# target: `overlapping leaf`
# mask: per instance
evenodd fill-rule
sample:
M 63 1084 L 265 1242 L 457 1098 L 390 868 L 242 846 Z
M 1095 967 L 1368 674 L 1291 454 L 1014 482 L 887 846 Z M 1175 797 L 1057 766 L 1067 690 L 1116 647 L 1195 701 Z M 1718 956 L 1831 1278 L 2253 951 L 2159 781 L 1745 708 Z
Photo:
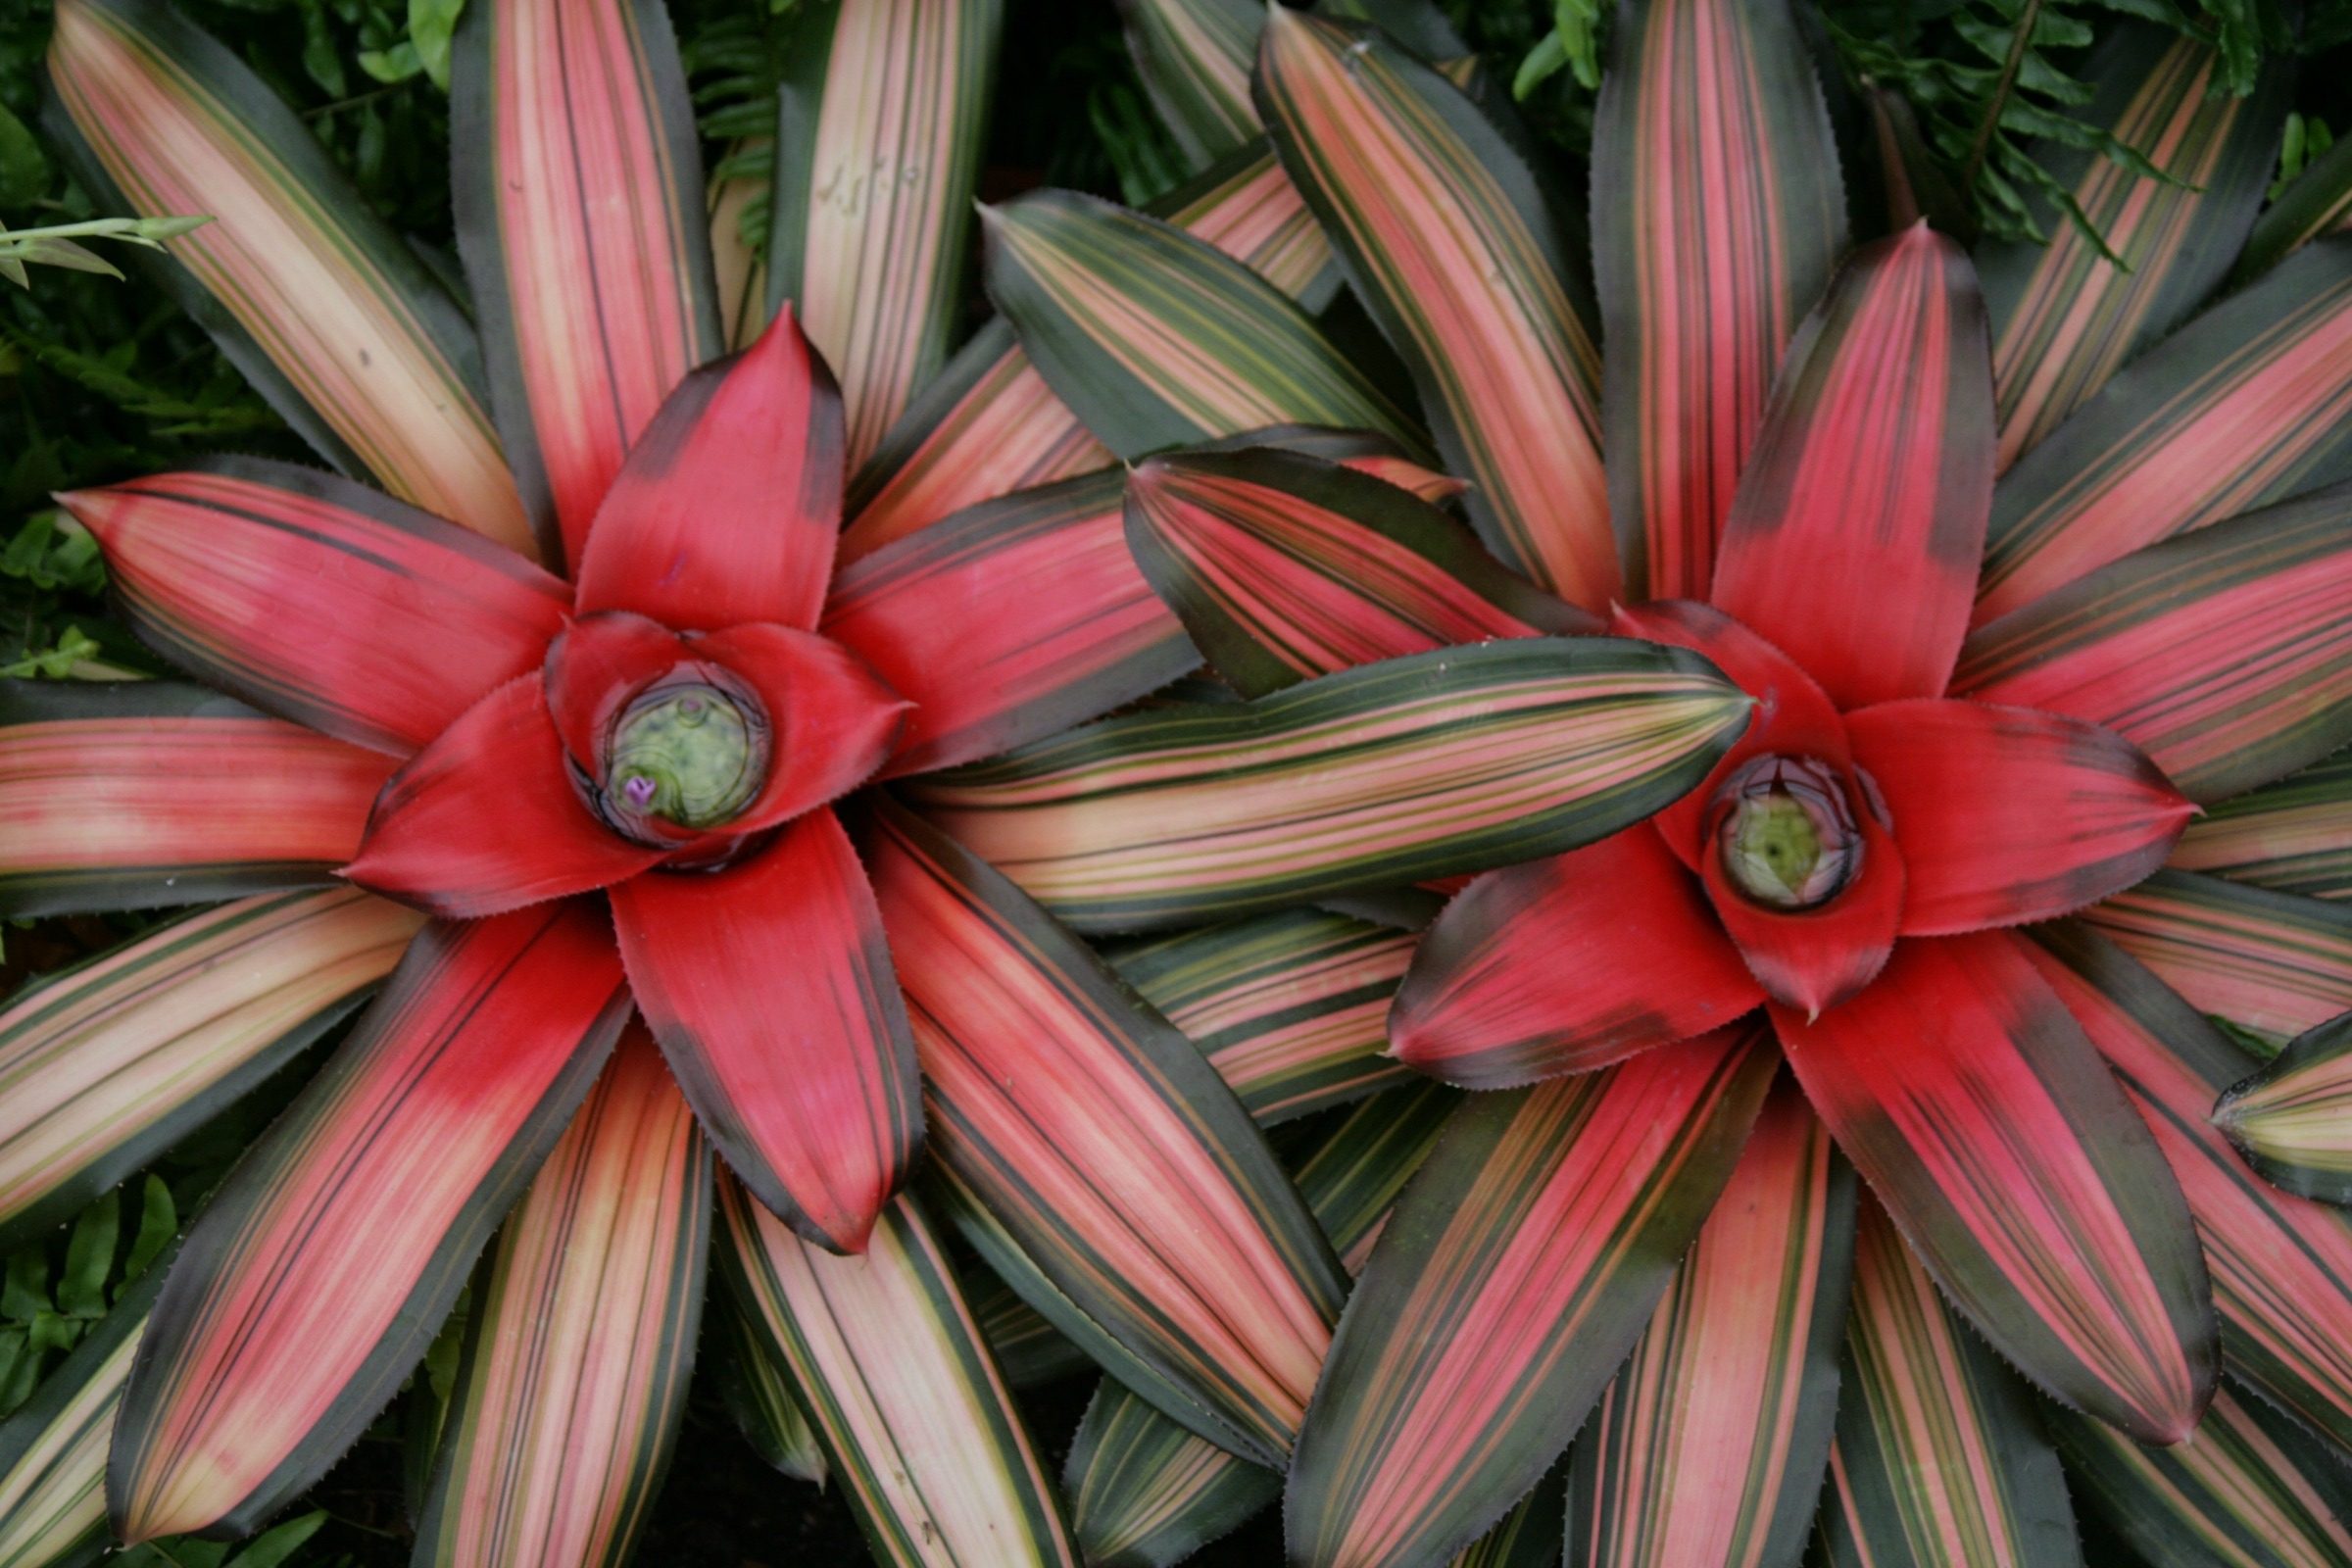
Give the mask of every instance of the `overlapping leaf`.
M 1539 857 L 1606 836 L 1690 789 L 1746 724 L 1750 703 L 1693 654 L 1610 638 L 1544 638 L 1427 653 L 1313 680 L 1246 705 L 1172 704 L 1102 723 L 953 775 L 925 780 L 911 792 L 935 822 L 1010 875 L 1061 918 L 1087 930 L 1114 930 L 1277 906 L 1306 896 L 1394 886 Z
M 1996 494 L 1977 610 L 1980 622 L 2007 613 L 2133 550 L 2325 485 L 2352 470 L 2352 379 L 2339 370 L 2352 340 L 2352 238 L 2310 245 L 2250 287 L 2215 306 L 2136 360 L 2011 468 Z
M 1715 545 L 1787 345 L 1825 288 L 1844 241 L 1844 207 L 1829 122 L 1801 33 L 1785 3 L 1738 4 L 1730 0 L 1642 0 L 1623 9 L 1594 124 L 1594 256 L 1606 344 L 1603 413 L 1611 507 L 1625 566 L 1627 599 L 1706 598 L 1713 576 Z
M 769 308 L 790 301 L 842 386 L 850 466 L 863 462 L 916 392 L 944 365 L 958 323 L 967 237 L 1003 15 L 1002 0 L 878 0 L 813 6 L 793 29 L 781 94 L 766 272 Z
M 710 1157 L 694 1118 L 665 1070 L 653 1040 L 640 1029 L 628 1035 L 509 1221 L 470 1300 L 467 1347 L 445 1426 L 434 1483 L 418 1526 L 417 1568 L 449 1568 L 499 1558 L 619 1566 L 629 1560 L 674 1448 L 700 1329 L 711 1206 Z
M 0 1250 L 36 1236 L 104 1193 L 260 1082 L 341 1018 L 393 966 L 421 920 L 415 912 L 349 888 L 259 896 L 183 918 L 16 996 L 0 1017 Z
M 2251 94 L 2210 93 L 2220 54 L 2212 45 L 2155 24 L 2120 26 L 2082 69 L 2098 92 L 2077 115 L 2146 157 L 2169 177 L 2160 182 L 2092 147 L 2044 146 L 2037 160 L 2088 226 L 2049 213 L 2046 243 L 2021 239 L 1980 248 L 1976 261 L 1992 319 L 1993 363 L 2004 467 L 2045 436 L 2132 358 L 2202 303 L 2227 274 L 2262 202 L 2286 108 L 2288 73 L 2274 61 Z
M 1751 1028 L 1659 1048 L 1614 1067 L 1523 1091 L 1475 1097 L 1461 1109 L 1384 1229 L 1340 1325 L 1300 1444 L 1286 1497 L 1286 1532 L 1297 1559 L 1348 1568 L 1405 1568 L 1440 1562 L 1487 1529 L 1551 1466 L 1652 1314 L 1678 1262 L 1730 1176 L 1776 1070 L 1770 1046 Z
M 257 713 L 201 688 L 155 681 L 104 687 L 11 682 L 0 687 L 0 911 L 17 915 L 170 906 L 322 884 L 355 855 L 371 806 L 395 760 Z
M 1355 290 L 1407 363 L 1451 471 L 1473 482 L 1464 502 L 1500 558 L 1587 610 L 1603 610 L 1619 581 L 1599 450 L 1599 355 L 1580 298 L 1588 293 L 1572 245 L 1520 152 L 1460 89 L 1375 30 L 1326 22 L 1279 7 L 1269 13 L 1257 98 L 1285 166 L 1343 258 Z
M 1075 1567 L 1078 1561 L 1039 1460 L 927 1221 L 905 1196 L 887 1209 L 863 1254 L 836 1257 L 804 1243 L 731 1182 L 720 1184 L 727 1238 L 720 1253 L 731 1283 L 776 1358 L 790 1368 L 837 1478 L 878 1560 L 896 1566 L 975 1563 Z
M 232 363 L 324 457 L 357 477 L 372 478 L 401 498 L 518 549 L 533 549 L 533 530 L 493 430 L 477 342 L 465 315 L 392 227 L 378 219 L 289 108 L 242 63 L 162 0 L 70 0 L 60 8 L 48 64 L 62 113 L 50 121 L 62 143 L 82 148 L 86 181 L 105 204 L 124 213 L 209 215 L 216 220 L 176 240 L 155 273 L 209 329 Z
M 2196 1007 L 2281 1044 L 2352 1007 L 2352 907 L 2265 890 L 2196 873 L 2166 870 L 2085 911 L 2084 920 L 2141 962 Z

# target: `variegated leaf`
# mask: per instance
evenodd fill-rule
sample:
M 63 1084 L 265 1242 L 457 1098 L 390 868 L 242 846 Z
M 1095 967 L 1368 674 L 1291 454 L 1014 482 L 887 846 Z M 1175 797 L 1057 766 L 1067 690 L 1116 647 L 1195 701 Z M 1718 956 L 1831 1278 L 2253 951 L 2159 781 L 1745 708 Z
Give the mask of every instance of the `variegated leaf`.
M 1080 929 L 1117 930 L 1266 908 L 1315 896 L 1396 886 L 1552 854 L 1611 834 L 1690 789 L 1745 727 L 1751 703 L 1694 654 L 1607 638 L 1541 638 L 1428 653 L 1330 675 L 1245 705 L 1171 705 L 1100 723 L 983 765 L 924 780 L 909 792 L 933 819 Z

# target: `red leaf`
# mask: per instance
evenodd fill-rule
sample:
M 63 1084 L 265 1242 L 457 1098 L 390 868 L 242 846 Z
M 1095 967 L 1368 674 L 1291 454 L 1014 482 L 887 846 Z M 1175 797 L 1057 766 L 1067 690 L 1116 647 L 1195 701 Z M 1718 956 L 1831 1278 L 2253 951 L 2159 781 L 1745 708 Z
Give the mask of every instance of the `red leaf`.
M 1641 0 L 1623 8 L 1593 124 L 1593 253 L 1605 342 L 1603 416 L 1611 506 L 1632 599 L 1703 598 L 1714 575 L 1717 541 L 1738 476 L 1755 440 L 1786 346 L 1821 294 L 1845 240 L 1844 209 L 1831 125 L 1801 33 L 1784 0 Z
M 1850 757 L 1841 719 L 1826 694 L 1808 673 L 1763 638 L 1710 606 L 1678 599 L 1614 610 L 1611 632 L 1687 648 L 1702 654 L 1757 703 L 1749 726 L 1701 785 L 1659 811 L 1651 820 L 1686 864 L 1696 871 L 1702 860 L 1702 821 L 1717 785 L 1730 771 L 1756 756 L 1779 755 L 1813 758 L 1843 768 Z
M 492 687 L 533 668 L 562 622 L 570 596 L 563 583 L 503 547 L 349 481 L 288 465 L 228 458 L 209 466 L 59 497 L 100 542 L 119 600 L 142 639 L 208 684 L 339 739 L 403 756 L 422 746 Z
M 1792 1069 L 1841 1146 L 1944 1290 L 2006 1357 L 2057 1396 L 2150 1443 L 2175 1443 L 2186 1437 L 2211 1395 L 2217 1353 L 2206 1281 L 2184 1200 L 2151 1139 L 2082 1032 L 2008 934 L 1905 941 L 1881 978 L 1860 996 L 1810 1024 L 1776 1006 L 1773 1016 Z
M 325 882 L 359 846 L 369 804 L 394 765 L 391 760 L 252 711 L 194 688 L 146 681 L 99 692 L 39 690 L 34 714 L 53 709 L 62 715 L 0 727 L 0 911 L 19 915 L 175 905 Z
M 787 307 L 744 355 L 687 377 L 632 445 L 597 514 L 576 573 L 580 611 L 629 610 L 679 630 L 713 630 L 755 620 L 807 630 L 815 624 L 831 573 L 841 519 L 843 441 L 840 394 Z
M 117 1426 L 107 1489 L 117 1533 L 127 1542 L 196 1530 L 251 1531 L 318 1477 L 369 1423 L 411 1372 L 465 1280 L 467 1266 L 564 1128 L 628 1016 L 620 965 L 602 916 L 590 905 L 564 904 L 489 920 L 427 928 L 354 1036 L 225 1182 L 188 1238 L 158 1301 Z
M 1984 309 L 1963 251 L 1922 224 L 1858 252 L 1842 269 L 1828 298 L 1797 338 L 1731 507 L 1711 600 L 1785 651 L 1815 677 L 1839 707 L 1942 693 L 1968 624 L 1991 502 L 1995 440 Z
M 448 918 L 468 919 L 611 885 L 655 864 L 665 852 L 621 839 L 590 811 L 573 786 L 538 673 L 508 682 L 477 704 L 384 785 L 358 855 L 343 872 L 352 882 Z
M 452 57 L 451 99 L 463 148 L 454 165 L 453 195 L 500 426 L 526 491 L 553 505 L 565 562 L 579 562 L 590 525 L 628 450 L 687 373 L 723 350 L 690 103 L 666 14 L 646 0 L 583 6 L 564 0 L 480 0 L 460 31 Z
M 1880 705 L 1846 716 L 1856 760 L 1877 787 L 1891 813 L 1906 874 L 1901 931 L 1906 935 L 1937 935 L 2041 920 L 2079 908 L 2138 882 L 2163 863 L 2194 808 L 2134 747 L 2107 729 L 2053 713 L 1957 701 L 1918 700 Z
M 1199 656 L 1137 567 L 1127 548 L 1121 514 L 1121 475 L 1115 469 L 973 507 L 864 556 L 839 572 L 821 629 L 863 658 L 890 685 L 914 703 L 889 771 L 900 774 L 950 766 L 1039 739 L 1166 684 L 1198 665 Z
M 1394 1054 L 1422 1072 L 1473 1089 L 1509 1087 L 1567 1072 L 1583 1072 L 1643 1050 L 1727 1024 L 1762 1002 L 1762 993 L 1714 918 L 1695 880 L 1646 824 L 1638 824 L 1580 851 L 1485 875 L 1447 906 L 1419 946 L 1390 1017 Z
M 612 894 L 615 924 L 633 990 L 688 1100 L 721 1154 L 759 1200 L 813 1242 L 844 1253 L 860 1250 L 878 1213 L 902 1182 L 920 1140 L 921 1114 L 913 1049 L 873 896 L 847 837 L 829 809 L 805 816 L 746 862 L 710 874 L 653 872 L 617 886 Z

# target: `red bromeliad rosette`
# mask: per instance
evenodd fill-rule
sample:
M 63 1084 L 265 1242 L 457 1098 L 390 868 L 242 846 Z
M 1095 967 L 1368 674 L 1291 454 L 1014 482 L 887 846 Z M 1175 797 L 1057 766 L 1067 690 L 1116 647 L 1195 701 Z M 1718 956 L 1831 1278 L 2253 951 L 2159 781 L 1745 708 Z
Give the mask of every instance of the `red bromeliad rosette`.
M 2229 270 L 2260 194 L 2280 99 L 2207 99 L 2208 52 L 2134 35 L 2102 57 L 2105 111 L 2176 148 L 2203 184 L 2165 189 L 2087 160 L 2066 171 L 2132 265 L 2099 262 L 2075 237 L 1978 257 L 1917 222 L 1845 255 L 1837 154 L 1794 21 L 1780 6 L 1647 0 L 1622 13 L 1594 146 L 1600 334 L 1546 188 L 1476 100 L 1380 32 L 1275 9 L 1257 48 L 1254 100 L 1288 171 L 1407 369 L 1488 555 L 1443 511 L 1303 456 L 1168 451 L 1170 430 L 1279 373 L 1250 344 L 1187 326 L 1154 241 L 1062 200 L 1024 199 L 995 224 L 990 283 L 1043 371 L 1135 466 L 1127 520 L 1140 564 L 1225 678 L 1252 701 L 1169 721 L 1124 716 L 915 788 L 932 818 L 1084 929 L 1160 926 L 1445 874 L 1416 837 L 1448 814 L 1485 820 L 1492 864 L 1428 930 L 1391 1014 L 1396 1056 L 1474 1095 L 1396 1206 L 1349 1300 L 1289 1472 L 1286 1529 L 1296 1562 L 1362 1568 L 1442 1562 L 1502 1515 L 1584 1427 L 1569 1489 L 1575 1563 L 1792 1562 L 1823 1504 L 1838 1560 L 2072 1560 L 2067 1499 L 2004 1359 L 2105 1437 L 2074 1441 L 2126 1531 L 2271 1530 L 2217 1497 L 2231 1485 L 2298 1488 L 2299 1448 L 2265 1473 L 2226 1430 L 2193 1494 L 2098 1453 L 2198 1438 L 2222 1369 L 2349 1448 L 2352 1250 L 2343 1214 L 2265 1185 L 2206 1121 L 2216 1094 L 2252 1067 L 2195 1008 L 2282 1037 L 2352 1005 L 2352 927 L 2336 907 L 2161 868 L 2200 808 L 2282 779 L 2352 739 L 2352 500 L 2343 411 L 2352 397 L 2352 242 L 2321 242 L 2168 336 Z M 1757 701 L 1752 724 L 1698 787 L 1641 827 L 1543 859 L 1511 828 L 1544 808 L 1534 758 L 1497 737 L 1483 774 L 1442 781 L 1434 745 L 1420 807 L 1332 845 L 1289 795 L 1313 773 L 1200 777 L 1192 762 L 1353 665 L 1353 679 L 1602 627 L 1702 653 Z M 2340 1114 L 2340 1042 L 2317 1037 L 2286 1061 L 2295 1081 L 2241 1090 L 2230 1130 L 2259 1153 L 2294 1152 L 2295 1192 L 2340 1192 L 2294 1114 Z M 2256 814 L 2185 863 L 2262 865 L 2345 842 L 2339 781 L 2272 829 Z M 1873 1195 L 1858 1261 L 1850 1163 Z
M 22 914 L 239 900 L 172 922 L 0 1011 L 0 1238 L 33 1237 L 275 1070 L 385 982 L 356 1030 L 209 1203 L 155 1298 L 129 1301 L 73 1389 L 0 1433 L 0 1496 L 66 1422 L 112 1435 L 103 1498 L 120 1537 L 251 1529 L 325 1471 L 408 1378 L 483 1250 L 460 1379 L 430 1463 L 418 1560 L 619 1561 L 675 1441 L 714 1247 L 767 1385 L 791 1381 L 846 1493 L 886 1556 L 1072 1562 L 1064 1519 L 927 1217 L 900 1192 L 921 1144 L 971 1207 L 956 1223 L 1034 1259 L 1035 1287 L 1192 1429 L 1267 1464 L 1288 1454 L 1345 1292 L 1339 1259 L 1219 1068 L 1286 1114 L 1278 1063 L 1212 1062 L 997 871 L 869 789 L 855 839 L 834 809 L 852 792 L 1030 744 L 1184 675 L 1199 658 L 1125 548 L 1120 472 L 999 323 L 948 362 L 998 11 L 988 0 L 850 0 L 797 32 L 763 309 L 721 328 L 692 122 L 666 20 L 653 0 L 476 0 L 454 46 L 457 211 L 474 318 L 367 208 L 265 85 L 159 0 L 64 0 L 50 60 L 58 116 L 92 188 L 122 207 L 213 214 L 159 274 L 341 474 L 237 459 L 65 497 L 102 546 L 125 613 L 152 647 L 202 682 L 0 691 L 0 908 Z M 1414 806 L 1394 762 L 1429 741 L 1475 778 L 1506 736 L 1555 802 L 1534 842 L 1561 850 L 1627 827 L 1702 776 L 1746 722 L 1749 701 L 1686 651 L 1583 637 L 1414 672 L 1405 689 L 1342 675 L 1250 737 L 1268 766 L 1356 733 L 1360 760 L 1316 774 L 1335 842 Z M 1452 489 L 1414 461 L 1420 439 L 1293 303 L 1331 294 L 1330 252 L 1262 145 L 1170 195 L 1154 232 L 1247 279 L 1286 343 L 1323 370 L 1233 410 L 1253 433 L 1390 488 Z M 43 1481 L 66 1533 L 97 1530 L 99 1442 Z M 1432 875 L 1485 863 L 1480 821 L 1431 833 Z M 889 202 L 825 199 L 839 169 L 902 169 Z

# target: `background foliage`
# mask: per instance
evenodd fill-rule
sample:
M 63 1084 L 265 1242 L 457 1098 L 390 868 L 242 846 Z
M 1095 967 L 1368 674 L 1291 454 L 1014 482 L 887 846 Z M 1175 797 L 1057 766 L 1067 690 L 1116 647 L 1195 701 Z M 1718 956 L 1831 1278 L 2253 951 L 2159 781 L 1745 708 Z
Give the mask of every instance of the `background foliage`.
M 103 568 L 87 536 L 62 521 L 49 496 L 230 448 L 304 461 L 309 454 L 170 302 L 146 289 L 87 273 L 41 267 L 26 289 L 0 285 L 0 674 L 53 677 L 152 664 L 105 612 Z M 2026 198 L 2048 185 L 2032 158 L 2035 140 L 2096 147 L 2131 165 L 2139 157 L 2072 117 L 2089 90 L 2071 74 L 2105 26 L 2137 16 L 2214 38 L 2224 54 L 2224 89 L 2245 91 L 2268 59 L 2309 56 L 2279 172 L 2288 178 L 2352 125 L 2343 63 L 2352 39 L 2352 0 L 2313 0 L 2298 19 L 2282 0 L 1828 0 L 1817 43 L 1832 100 L 1846 110 L 1882 91 L 1907 105 L 1924 156 L 1958 195 L 1947 220 L 2006 237 L 2034 232 Z M 292 102 L 371 202 L 432 257 L 450 254 L 446 60 L 462 0 L 179 0 Z M 1182 177 L 1177 152 L 1154 122 L 1102 0 L 1008 0 L 1007 38 L 1047 46 L 999 104 L 983 194 L 1052 182 L 1140 203 Z M 0 1261 L 0 1415 L 15 1407 L 170 1241 L 179 1223 L 309 1069 L 301 1062 L 231 1116 L 40 1246 Z M 698 1392 L 678 1470 L 648 1541 L 644 1561 L 742 1564 L 857 1560 L 857 1538 L 838 1502 L 775 1479 Z M 165 1541 L 114 1559 L 133 1568 L 322 1568 L 406 1561 L 398 1432 L 388 1417 L 299 1515 L 242 1547 Z M 1459 30 L 1512 80 L 1535 129 L 1571 163 L 1584 158 L 1610 18 L 1600 0 L 1442 0 Z M 712 156 L 768 129 L 777 46 L 792 24 L 792 0 L 671 0 Z M 96 217 L 36 131 L 50 0 L 0 5 L 0 228 L 19 230 Z M 81 918 L 6 931 L 0 989 L 122 938 L 125 922 Z M 1043 1442 L 1065 1445 L 1084 1385 L 1034 1409 Z M 762 174 L 764 150 L 731 151 L 723 172 Z

